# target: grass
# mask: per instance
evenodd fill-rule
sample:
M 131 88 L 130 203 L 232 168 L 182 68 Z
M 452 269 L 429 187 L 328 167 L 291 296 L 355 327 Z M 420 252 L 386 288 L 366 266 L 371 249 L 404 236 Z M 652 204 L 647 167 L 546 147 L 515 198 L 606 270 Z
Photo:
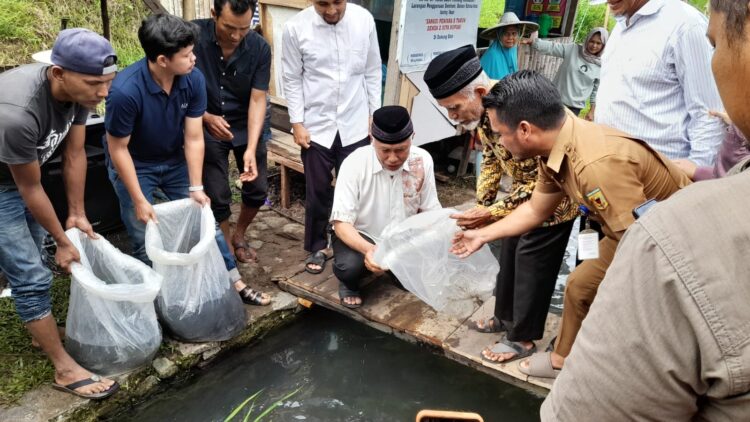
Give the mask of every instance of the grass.
M 505 4 L 505 0 L 484 0 L 481 5 L 479 27 L 482 28 L 486 28 L 496 25 L 504 11 Z
M 246 399 L 238 406 L 225 418 L 224 422 L 230 422 L 237 421 L 248 422 L 253 415 L 253 411 L 256 406 L 256 401 L 263 390 L 260 390 Z M 284 401 L 298 392 L 301 389 L 299 388 L 290 393 L 272 403 L 272 404 L 258 415 L 253 418 L 253 422 L 260 422 L 265 417 L 272 413 L 276 408 L 282 405 Z M 246 412 L 243 418 L 242 412 Z
M 54 370 L 52 365 L 44 354 L 31 346 L 31 338 L 17 314 L 12 299 L 3 297 L 0 301 L 0 357 L 0 406 L 7 406 L 16 402 L 26 392 L 36 387 L 53 381 Z M 58 324 L 63 324 L 67 313 L 70 283 L 70 279 L 66 276 L 54 278 L 51 291 L 53 314 L 57 320 Z
M 68 27 L 84 27 L 102 33 L 102 27 L 99 0 L 0 0 L 0 66 L 13 66 L 32 62 L 31 55 L 38 50 L 50 49 L 61 26 L 61 18 L 69 18 Z M 137 30 L 142 19 L 148 15 L 149 11 L 141 0 L 108 0 L 110 22 L 111 40 L 118 55 L 119 61 L 122 66 L 128 65 L 144 57 L 137 38 Z

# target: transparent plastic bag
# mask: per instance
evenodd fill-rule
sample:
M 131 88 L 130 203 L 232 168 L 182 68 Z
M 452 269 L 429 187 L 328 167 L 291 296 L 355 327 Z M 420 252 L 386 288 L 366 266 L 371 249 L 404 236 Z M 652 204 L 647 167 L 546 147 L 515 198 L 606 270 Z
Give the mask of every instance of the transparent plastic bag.
M 491 296 L 496 283 L 496 276 L 499 270 L 499 264 L 487 245 L 465 259 L 459 258 L 449 252 L 452 237 L 458 229 L 454 220 L 448 217 L 457 210 L 451 209 L 442 209 L 417 214 L 400 222 L 391 224 L 382 232 L 374 257 L 375 261 L 384 268 L 390 269 L 405 288 L 439 312 L 445 312 L 460 318 L 465 318 L 471 315 L 478 305 Z
M 162 283 L 162 277 L 140 261 L 121 252 L 102 237 L 91 239 L 78 229 L 70 229 L 65 233 L 80 253 L 81 262 L 71 264 L 72 276 L 69 307 L 67 316 L 65 347 L 69 354 L 83 367 L 97 374 L 110 375 L 122 373 L 150 363 L 160 346 L 162 338 L 155 311 L 154 302 Z
M 218 341 L 228 340 L 241 332 L 246 325 L 246 315 L 242 301 L 229 280 L 229 276 L 215 238 L 215 221 L 210 207 L 201 207 L 190 198 L 155 205 L 154 209 L 159 223 L 149 222 L 146 229 L 145 240 L 146 252 L 153 264 L 153 269 L 164 277 L 163 287 L 157 298 L 156 308 L 162 323 L 176 338 L 189 342 Z

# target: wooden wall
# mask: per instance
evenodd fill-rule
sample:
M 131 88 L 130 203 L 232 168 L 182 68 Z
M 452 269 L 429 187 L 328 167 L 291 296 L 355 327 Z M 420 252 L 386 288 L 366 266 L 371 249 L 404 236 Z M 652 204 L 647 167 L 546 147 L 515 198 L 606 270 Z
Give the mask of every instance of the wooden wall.
M 535 70 L 541 73 L 549 79 L 552 80 L 562 62 L 562 59 L 537 52 L 532 50 L 530 46 L 521 46 L 519 49 L 519 68 Z M 572 37 L 549 38 L 548 41 L 563 43 L 568 43 L 573 41 Z
M 206 18 L 210 17 L 210 10 L 213 4 L 213 0 L 194 0 L 195 4 L 195 19 Z M 160 0 L 161 5 L 165 8 L 168 12 L 177 16 L 183 16 L 182 11 L 182 0 Z

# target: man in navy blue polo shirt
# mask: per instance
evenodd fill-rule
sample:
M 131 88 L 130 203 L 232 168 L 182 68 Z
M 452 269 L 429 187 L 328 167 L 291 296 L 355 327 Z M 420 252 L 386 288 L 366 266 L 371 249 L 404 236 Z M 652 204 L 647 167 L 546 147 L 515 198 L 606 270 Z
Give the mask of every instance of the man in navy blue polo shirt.
M 130 236 L 134 256 L 144 262 L 150 263 L 145 252 L 145 223 L 156 218 L 152 205 L 154 191 L 158 188 L 171 200 L 190 197 L 203 206 L 210 203 L 201 183 L 204 148 L 202 117 L 206 109 L 206 91 L 204 77 L 198 69 L 194 69 L 195 61 L 193 47 L 200 33 L 197 26 L 173 15 L 157 14 L 144 20 L 137 34 L 146 57 L 127 68 L 116 77 L 106 101 L 105 125 L 109 176 L 120 202 L 121 216 Z M 217 230 L 217 241 L 235 287 L 244 298 L 253 292 L 243 283 L 221 232 Z
M 201 19 L 193 21 L 201 28 L 200 40 L 195 46 L 196 66 L 200 69 L 206 80 L 208 103 L 203 118 L 205 153 L 203 172 L 203 182 L 215 217 L 237 260 L 241 262 L 257 262 L 256 252 L 246 243 L 245 232 L 266 199 L 267 191 L 267 159 L 265 142 L 270 135 L 270 128 L 266 133 L 264 121 L 268 118 L 266 102 L 270 76 L 271 50 L 265 40 L 258 34 L 250 30 L 256 3 L 252 0 L 214 0 L 211 19 Z M 242 179 L 241 209 L 232 235 L 228 219 L 231 215 L 232 192 L 229 183 L 229 165 L 228 158 L 231 151 Z M 267 304 L 271 299 L 265 295 L 256 295 L 259 304 Z

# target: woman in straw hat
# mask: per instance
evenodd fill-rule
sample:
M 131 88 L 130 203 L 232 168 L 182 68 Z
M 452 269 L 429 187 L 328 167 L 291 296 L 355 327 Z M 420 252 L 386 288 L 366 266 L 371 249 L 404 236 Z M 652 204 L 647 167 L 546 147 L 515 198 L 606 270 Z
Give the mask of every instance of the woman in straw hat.
M 480 34 L 480 37 L 491 41 L 491 44 L 480 60 L 482 67 L 487 75 L 494 80 L 499 80 L 512 73 L 518 71 L 518 42 L 521 36 L 525 33 L 530 33 L 538 29 L 538 25 L 532 22 L 519 20 L 516 14 L 512 12 L 506 12 L 500 19 L 497 25 L 487 29 Z
M 586 116 L 586 120 L 593 120 L 601 63 L 601 57 L 608 38 L 608 31 L 602 27 L 596 27 L 591 30 L 582 44 L 568 43 L 555 43 L 537 38 L 521 40 L 521 44 L 530 44 L 532 48 L 544 54 L 562 58 L 562 62 L 553 81 L 561 95 L 564 105 L 578 115 L 585 106 L 586 100 L 590 98 L 591 108 Z

